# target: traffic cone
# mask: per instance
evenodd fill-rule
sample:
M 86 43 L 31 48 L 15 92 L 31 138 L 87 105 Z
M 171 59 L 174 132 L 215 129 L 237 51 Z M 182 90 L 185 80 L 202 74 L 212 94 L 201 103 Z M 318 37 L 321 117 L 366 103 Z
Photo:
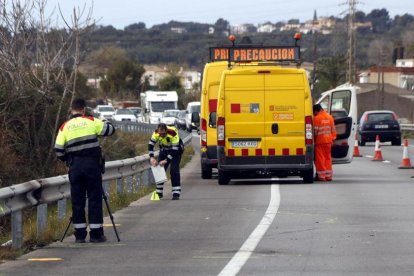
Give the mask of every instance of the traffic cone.
M 414 168 L 414 167 L 411 166 L 410 157 L 409 159 L 408 143 L 408 139 L 405 139 L 404 141 L 404 145 L 402 161 L 400 166 L 397 168 L 402 169 L 410 169 Z
M 375 148 L 375 153 L 373 159 L 370 161 L 384 161 L 383 157 L 382 156 L 380 145 L 380 140 L 379 135 L 376 135 Z
M 160 199 L 158 193 L 155 191 L 154 191 L 151 196 L 151 201 L 159 201 Z
M 353 153 L 353 157 L 362 157 L 362 156 L 359 151 L 358 141 L 357 137 L 357 133 L 355 136 L 354 149 Z

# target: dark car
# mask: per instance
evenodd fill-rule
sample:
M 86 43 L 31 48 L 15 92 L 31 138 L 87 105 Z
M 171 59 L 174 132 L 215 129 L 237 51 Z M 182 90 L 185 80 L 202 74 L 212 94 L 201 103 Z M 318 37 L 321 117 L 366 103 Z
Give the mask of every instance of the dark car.
M 186 130 L 186 110 L 180 110 L 180 111 L 175 119 L 175 126 L 178 128 L 176 129 L 181 129 Z
M 358 141 L 359 145 L 364 146 L 366 142 L 375 142 L 377 134 L 381 142 L 386 142 L 390 141 L 394 145 L 401 146 L 401 129 L 396 115 L 393 111 L 385 110 L 375 110 L 373 111 L 368 111 L 364 112 L 360 120 L 358 132 Z

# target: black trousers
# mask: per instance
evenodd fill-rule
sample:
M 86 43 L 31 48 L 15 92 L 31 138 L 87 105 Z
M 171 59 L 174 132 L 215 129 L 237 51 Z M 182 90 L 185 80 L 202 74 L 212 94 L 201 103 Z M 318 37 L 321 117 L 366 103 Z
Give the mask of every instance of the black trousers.
M 158 157 L 158 161 L 166 160 L 168 161 L 164 166 L 164 167 L 166 171 L 170 165 L 170 172 L 172 188 L 172 193 L 178 195 L 182 194 L 181 193 L 180 174 L 180 168 L 181 154 L 179 153 L 173 155 L 173 159 L 171 160 L 168 159 L 167 156 L 170 152 L 171 151 L 163 151 L 161 150 L 159 155 Z M 157 191 L 160 187 L 161 192 L 162 190 L 161 183 L 161 185 L 157 185 Z
M 102 200 L 103 196 L 102 179 L 101 168 L 99 162 L 99 158 L 78 157 L 74 157 L 70 165 L 69 173 L 69 177 L 71 188 L 72 210 L 72 215 L 73 223 L 75 228 L 86 228 L 85 208 L 86 198 L 88 198 L 88 218 L 90 229 L 102 228 L 103 220 Z

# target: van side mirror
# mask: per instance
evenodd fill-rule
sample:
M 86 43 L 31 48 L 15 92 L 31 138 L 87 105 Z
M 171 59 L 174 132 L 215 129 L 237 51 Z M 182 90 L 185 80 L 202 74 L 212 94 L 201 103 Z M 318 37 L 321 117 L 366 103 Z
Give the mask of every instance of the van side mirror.
M 144 113 L 149 113 L 149 109 L 145 108 Z
M 198 112 L 193 112 L 191 115 L 191 122 L 195 124 L 195 125 L 199 125 L 200 121 L 200 117 Z
M 208 123 L 210 128 L 216 128 L 216 112 L 211 112 L 209 115 L 209 121 Z

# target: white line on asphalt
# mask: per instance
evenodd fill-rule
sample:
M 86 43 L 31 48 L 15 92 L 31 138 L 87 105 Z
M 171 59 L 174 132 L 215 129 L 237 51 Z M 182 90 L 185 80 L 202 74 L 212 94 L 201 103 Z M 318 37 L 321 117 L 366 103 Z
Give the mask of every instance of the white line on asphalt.
M 225 276 L 236 275 L 247 261 L 266 232 L 272 223 L 277 213 L 280 203 L 280 198 L 279 185 L 273 184 L 271 187 L 271 196 L 269 204 L 267 209 L 263 217 L 255 229 L 250 235 L 239 250 L 227 264 L 219 274 L 218 276 Z

